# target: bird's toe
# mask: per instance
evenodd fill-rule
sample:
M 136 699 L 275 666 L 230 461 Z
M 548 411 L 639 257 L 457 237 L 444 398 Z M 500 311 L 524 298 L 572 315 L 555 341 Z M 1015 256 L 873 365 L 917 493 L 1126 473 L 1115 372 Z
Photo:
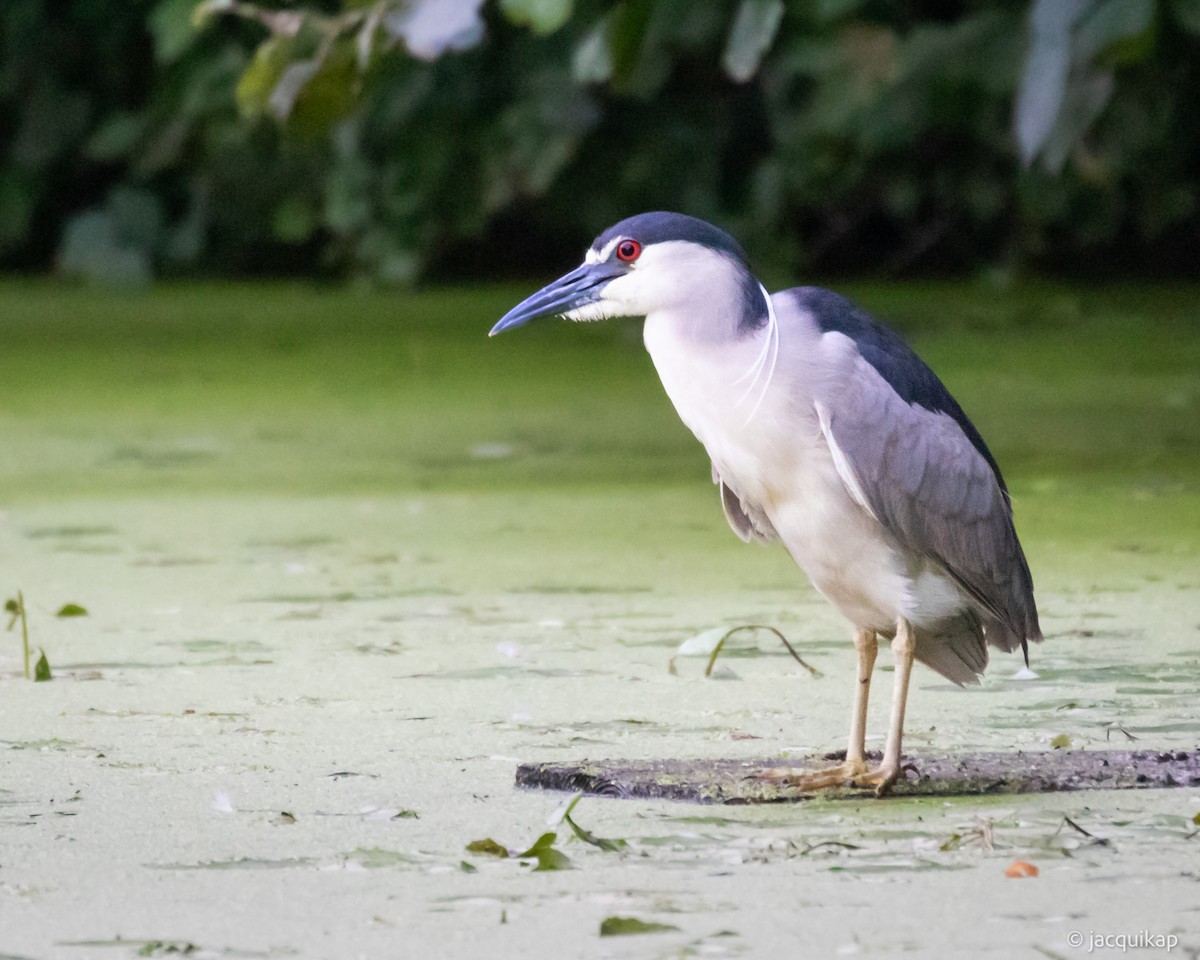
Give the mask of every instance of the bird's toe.
M 747 779 L 787 788 L 800 792 L 806 792 L 858 786 L 862 778 L 870 773 L 864 761 L 846 761 L 837 765 L 825 768 L 769 767 L 749 775 Z

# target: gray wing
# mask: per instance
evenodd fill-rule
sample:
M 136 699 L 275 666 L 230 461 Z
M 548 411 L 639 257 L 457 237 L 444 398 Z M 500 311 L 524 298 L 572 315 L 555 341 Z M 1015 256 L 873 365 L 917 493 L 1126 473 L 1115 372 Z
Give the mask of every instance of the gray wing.
M 723 482 L 715 464 L 712 467 L 713 483 L 719 485 L 724 514 L 731 528 L 740 539 L 747 543 L 753 540 L 769 542 L 777 537 L 776 532 L 764 512 L 751 505 L 745 504 L 737 494 Z
M 868 361 L 856 356 L 848 375 L 828 403 L 815 402 L 819 422 L 838 472 L 852 497 L 886 527 L 904 548 L 933 560 L 974 599 L 987 626 L 988 642 L 1006 651 L 1025 646 L 1026 639 L 1040 639 L 1030 574 L 1013 525 L 1010 503 L 995 471 L 952 416 L 906 402 Z

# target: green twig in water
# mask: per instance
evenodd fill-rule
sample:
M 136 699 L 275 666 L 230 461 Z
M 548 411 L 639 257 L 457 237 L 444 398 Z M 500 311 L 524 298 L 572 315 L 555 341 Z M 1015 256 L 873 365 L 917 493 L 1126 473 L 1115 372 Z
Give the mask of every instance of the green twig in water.
M 1063 821 L 1055 832 L 1054 837 L 1061 831 L 1065 825 L 1090 840 L 1091 844 L 1105 846 L 1110 846 L 1110 839 L 1098 837 L 1080 826 L 1069 817 L 1064 816 Z
M 723 635 L 714 648 L 705 669 L 705 677 L 711 677 L 715 663 L 720 652 L 728 638 L 737 632 L 745 630 L 766 630 L 775 634 L 784 645 L 793 658 L 815 678 L 819 678 L 822 674 L 816 669 L 803 660 L 783 634 L 777 629 L 768 625 L 744 624 L 732 628 Z
M 9 599 L 5 604 L 5 611 L 10 614 L 10 620 L 6 630 L 11 631 L 19 618 L 21 623 L 23 648 L 23 670 L 25 679 L 30 679 L 30 653 L 27 621 L 22 591 L 18 591 L 16 599 Z
M 561 818 L 568 826 L 579 840 L 609 852 L 619 852 L 628 846 L 624 839 L 610 839 L 597 837 L 589 831 L 579 826 L 571 817 L 572 811 L 584 794 L 580 792 L 575 794 L 561 811 Z

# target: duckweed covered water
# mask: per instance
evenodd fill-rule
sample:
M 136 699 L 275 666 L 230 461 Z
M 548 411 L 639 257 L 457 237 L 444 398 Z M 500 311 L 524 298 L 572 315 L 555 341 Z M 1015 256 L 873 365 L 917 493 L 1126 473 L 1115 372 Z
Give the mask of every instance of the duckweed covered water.
M 36 685 L 20 678 L 20 638 L 0 633 L 0 953 L 26 957 L 239 956 L 719 956 L 889 954 L 1073 957 L 1068 934 L 1161 933 L 1200 949 L 1200 789 L 1006 798 L 829 802 L 716 811 L 678 804 L 581 800 L 571 816 L 590 835 L 628 842 L 614 853 L 557 833 L 571 869 L 534 872 L 535 860 L 472 855 L 466 844 L 490 836 L 517 854 L 535 845 L 560 797 L 512 789 L 517 762 L 592 757 L 746 757 L 836 749 L 844 740 L 854 659 L 845 623 L 807 587 L 781 551 L 743 546 L 724 527 L 702 452 L 675 419 L 630 326 L 546 327 L 489 343 L 486 328 L 521 291 L 502 288 L 390 297 L 286 288 L 170 287 L 134 298 L 11 284 L 0 289 L 5 336 L 0 355 L 0 593 L 25 592 L 32 644 L 46 649 L 55 679 Z M 1037 679 L 1017 679 L 1018 659 L 997 656 L 982 688 L 962 691 L 919 669 L 909 707 L 909 743 L 924 750 L 1046 749 L 1064 734 L 1075 748 L 1194 749 L 1200 733 L 1200 345 L 1192 289 L 1075 291 L 1051 287 L 1003 297 L 962 287 L 861 288 L 860 300 L 902 325 L 964 403 L 1005 467 L 1036 582 L 1047 642 L 1031 651 Z M 739 623 L 774 624 L 822 675 L 810 677 L 772 637 L 739 636 L 723 683 L 703 678 L 704 657 L 675 656 L 679 643 L 711 627 Z M 1038 878 L 1007 880 L 1003 870 L 1018 858 L 1039 866 Z M 599 936 L 612 918 L 633 918 L 629 936 Z M 870 726 L 877 747 L 887 718 L 881 696 Z M 86 617 L 55 617 L 66 602 L 86 607 Z

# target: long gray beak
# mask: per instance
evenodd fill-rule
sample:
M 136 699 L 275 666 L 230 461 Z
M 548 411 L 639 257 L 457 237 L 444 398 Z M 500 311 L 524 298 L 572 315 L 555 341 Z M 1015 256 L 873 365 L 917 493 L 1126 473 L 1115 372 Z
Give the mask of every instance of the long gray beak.
M 600 299 L 605 284 L 621 275 L 622 271 L 610 263 L 584 265 L 556 280 L 520 303 L 501 318 L 490 331 L 489 336 L 493 336 L 504 331 L 541 318 L 564 315 L 572 310 Z

